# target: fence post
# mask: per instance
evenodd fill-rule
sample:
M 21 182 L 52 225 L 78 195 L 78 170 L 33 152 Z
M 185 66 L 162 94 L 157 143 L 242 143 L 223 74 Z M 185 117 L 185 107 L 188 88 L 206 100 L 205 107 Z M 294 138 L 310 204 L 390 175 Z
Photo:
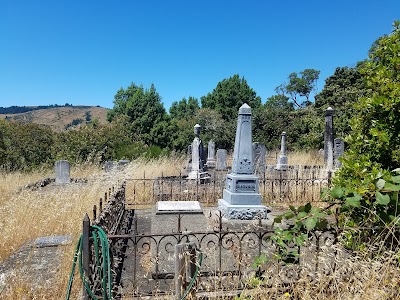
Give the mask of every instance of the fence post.
M 90 220 L 88 215 L 86 212 L 83 222 L 82 244 L 82 265 L 84 276 L 84 277 L 88 283 L 89 282 L 90 276 L 90 239 L 89 241 L 90 235 Z M 89 300 L 89 295 L 86 290 L 84 284 L 83 287 L 82 294 L 84 300 Z
M 93 207 L 93 220 L 95 221 L 97 218 L 97 208 L 95 204 Z
M 328 189 L 331 185 L 331 183 L 332 173 L 330 169 L 328 172 Z
M 102 211 L 102 207 L 103 201 L 102 203 L 102 198 L 100 198 L 99 205 L 99 212 L 101 215 Z
M 180 300 L 184 292 L 193 278 L 195 274 L 196 266 L 196 247 L 195 243 L 176 244 L 175 247 L 175 298 Z M 188 295 L 190 295 L 190 300 L 194 297 L 195 290 L 192 288 Z

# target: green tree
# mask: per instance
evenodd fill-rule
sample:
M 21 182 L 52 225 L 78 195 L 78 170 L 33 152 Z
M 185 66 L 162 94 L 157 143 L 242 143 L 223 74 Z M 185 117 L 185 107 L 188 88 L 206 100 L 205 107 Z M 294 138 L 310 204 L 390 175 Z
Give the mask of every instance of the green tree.
M 168 118 L 160 96 L 157 92 L 153 84 L 151 85 L 150 89 L 144 89 L 143 86 L 138 86 L 133 83 L 126 89 L 121 88 L 114 97 L 114 107 L 108 113 L 107 120 L 112 121 L 117 115 L 126 115 L 129 117 L 130 129 L 133 134 L 148 145 L 154 144 L 157 145 L 158 137 L 154 135 L 157 131 L 151 130 L 160 123 L 168 120 Z
M 316 84 L 319 77 L 320 71 L 313 69 L 306 69 L 300 72 L 301 77 L 295 72 L 289 74 L 288 79 L 288 83 L 283 83 L 274 90 L 279 94 L 284 95 L 289 95 L 290 99 L 299 107 L 307 106 L 311 104 L 309 97 L 312 91 L 315 91 Z M 305 97 L 307 100 L 300 102 L 301 99 L 298 97 Z
M 270 150 L 279 148 L 280 142 L 280 136 L 283 131 L 287 131 L 289 132 L 291 124 L 291 114 L 294 110 L 293 103 L 288 101 L 290 99 L 283 95 L 273 95 L 268 99 L 262 108 L 253 114 L 253 140 L 263 143 Z
M 315 96 L 315 108 L 319 110 L 319 114 L 323 115 L 325 110 L 330 106 L 335 109 L 335 115 L 334 119 L 335 133 L 336 137 L 344 137 L 349 134 L 351 129 L 349 122 L 355 112 L 354 106 L 358 101 L 359 98 L 367 94 L 367 88 L 366 88 L 363 76 L 359 71 L 362 65 L 360 62 L 356 68 L 341 67 L 337 67 L 333 75 L 326 79 L 325 84 L 321 92 Z
M 174 101 L 172 104 L 169 111 L 170 115 L 171 118 L 176 119 L 188 118 L 193 117 L 198 109 L 200 108 L 198 100 L 195 98 L 190 96 L 187 100 L 184 97 L 180 102 Z
M 213 109 L 219 113 L 225 121 L 229 121 L 236 120 L 237 116 L 238 110 L 242 104 L 247 103 L 251 107 L 253 111 L 259 109 L 261 105 L 261 99 L 256 93 L 248 84 L 244 77 L 240 78 L 238 74 L 235 75 L 218 83 L 215 89 L 210 93 L 205 96 L 201 97 L 202 108 Z
M 346 205 L 341 208 L 345 221 L 349 219 L 358 224 L 380 224 L 394 219 L 400 210 L 398 195 L 400 177 L 391 175 L 389 171 L 400 167 L 400 31 L 400 22 L 396 21 L 392 34 L 380 38 L 376 41 L 370 51 L 369 58 L 361 68 L 360 72 L 366 81 L 367 87 L 370 91 L 366 97 L 362 97 L 356 105 L 356 114 L 350 123 L 352 132 L 347 139 L 349 146 L 345 153 L 342 166 L 334 180 L 337 189 L 333 191 L 333 197 L 344 200 Z

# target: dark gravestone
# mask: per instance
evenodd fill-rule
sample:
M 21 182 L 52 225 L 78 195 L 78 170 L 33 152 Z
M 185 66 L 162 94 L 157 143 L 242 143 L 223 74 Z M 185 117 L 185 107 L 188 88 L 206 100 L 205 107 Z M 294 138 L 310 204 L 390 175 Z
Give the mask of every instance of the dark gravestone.
M 340 157 L 343 156 L 344 152 L 344 142 L 342 139 L 338 138 L 334 139 L 334 166 L 335 168 L 339 168 L 341 167 L 341 163 L 339 160 Z

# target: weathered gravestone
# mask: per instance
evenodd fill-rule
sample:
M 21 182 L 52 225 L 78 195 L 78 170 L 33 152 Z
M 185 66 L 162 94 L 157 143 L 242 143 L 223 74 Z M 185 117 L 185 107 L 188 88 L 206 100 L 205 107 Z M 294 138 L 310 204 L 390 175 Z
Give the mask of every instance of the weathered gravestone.
M 265 145 L 258 142 L 254 142 L 252 145 L 253 156 L 254 162 L 254 169 L 253 173 L 256 175 L 261 176 L 265 174 L 266 168 L 266 149 Z
M 251 109 L 247 104 L 243 104 L 239 110 L 234 149 L 232 171 L 226 177 L 226 186 L 223 192 L 223 199 L 218 199 L 218 208 L 227 219 L 252 220 L 258 218 L 266 219 L 268 210 L 267 207 L 261 205 L 261 195 L 259 192 L 259 180 L 258 176 L 253 175 L 253 153 L 252 146 Z
M 55 170 L 56 176 L 55 183 L 58 184 L 66 184 L 70 183 L 70 165 L 68 161 L 66 160 L 60 160 L 55 162 Z
M 277 162 L 276 169 L 278 170 L 282 170 L 284 171 L 288 169 L 288 159 L 286 153 L 286 132 L 282 132 L 281 137 L 281 149 L 279 157 Z
M 109 172 L 113 170 L 117 165 L 117 162 L 113 161 L 106 161 L 104 164 L 104 168 L 105 172 Z
M 217 155 L 216 170 L 223 171 L 227 170 L 227 150 L 225 149 L 218 149 L 217 151 Z
M 215 142 L 212 140 L 210 140 L 208 144 L 208 150 L 207 163 L 207 167 L 210 168 L 215 168 L 216 164 L 215 155 Z
M 209 174 L 205 172 L 204 163 L 204 151 L 203 144 L 199 136 L 200 135 L 201 127 L 198 123 L 194 127 L 194 129 L 195 137 L 192 143 L 192 155 L 191 170 L 188 174 L 188 179 L 202 179 L 209 178 Z
M 339 160 L 340 157 L 343 156 L 344 152 L 344 143 L 343 139 L 339 138 L 335 138 L 337 139 L 334 139 L 334 167 L 336 168 L 340 168 L 342 163 Z
M 324 162 L 327 169 L 330 170 L 333 168 L 333 155 L 334 133 L 333 120 L 334 110 L 330 107 L 328 107 L 325 114 L 325 122 L 324 143 Z

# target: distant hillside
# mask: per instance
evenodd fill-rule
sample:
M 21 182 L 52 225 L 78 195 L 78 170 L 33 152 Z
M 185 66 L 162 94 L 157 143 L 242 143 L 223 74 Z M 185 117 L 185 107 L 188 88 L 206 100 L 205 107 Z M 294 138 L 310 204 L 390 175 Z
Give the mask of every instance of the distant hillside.
M 43 109 L 39 108 L 43 106 L 19 107 L 0 108 L 1 112 L 7 111 L 10 113 L 0 113 L 0 119 L 5 119 L 11 121 L 16 121 L 41 124 L 50 126 L 54 131 L 61 131 L 77 127 L 97 119 L 100 124 L 107 123 L 106 118 L 108 109 L 100 107 L 80 106 L 47 106 Z M 16 113 L 11 113 L 18 111 L 25 111 L 26 112 Z

